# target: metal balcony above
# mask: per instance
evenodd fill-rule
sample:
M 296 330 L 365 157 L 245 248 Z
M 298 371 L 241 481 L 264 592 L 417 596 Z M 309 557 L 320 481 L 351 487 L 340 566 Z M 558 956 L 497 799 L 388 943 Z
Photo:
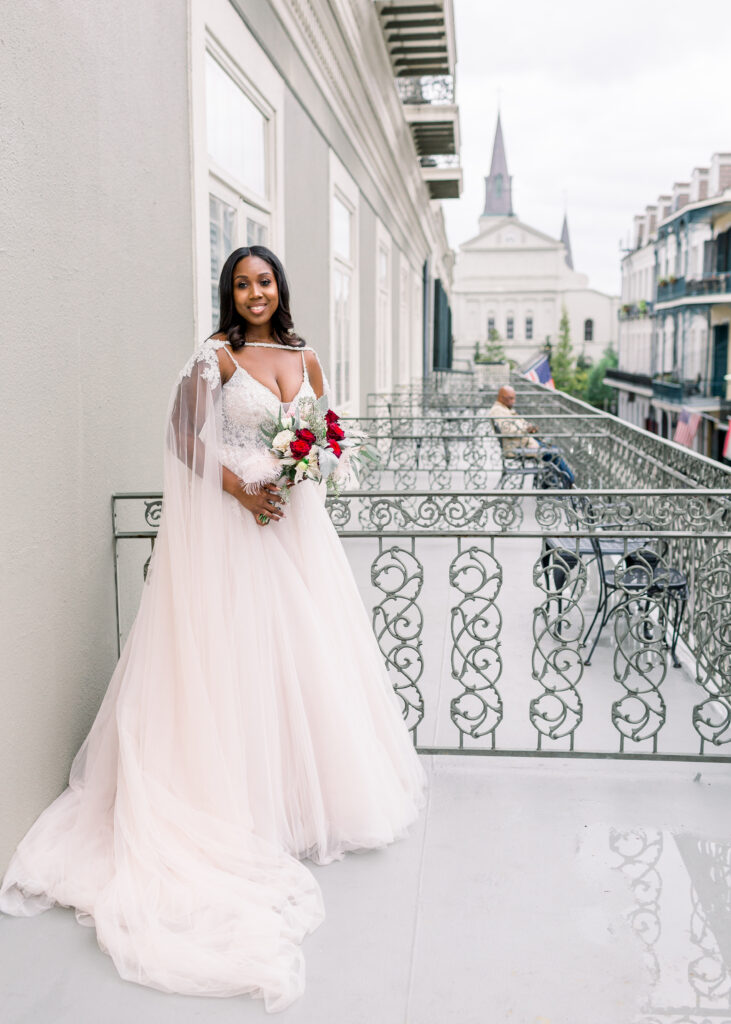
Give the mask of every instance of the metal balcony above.
M 402 77 L 433 75 L 453 75 L 456 58 L 452 0 L 375 0 L 384 37 L 395 76 Z
M 463 178 L 458 156 L 444 156 L 442 157 L 423 157 L 420 161 L 423 178 L 429 189 L 430 199 L 444 199 L 459 198 L 462 192 Z

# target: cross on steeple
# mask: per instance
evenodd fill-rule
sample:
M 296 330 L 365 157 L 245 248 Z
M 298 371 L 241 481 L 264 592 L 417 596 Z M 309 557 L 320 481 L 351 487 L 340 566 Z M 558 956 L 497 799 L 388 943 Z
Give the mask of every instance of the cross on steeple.
M 489 176 L 485 178 L 485 207 L 482 216 L 514 216 L 512 205 L 512 179 L 508 174 L 504 143 L 501 124 L 500 113 L 498 115 Z

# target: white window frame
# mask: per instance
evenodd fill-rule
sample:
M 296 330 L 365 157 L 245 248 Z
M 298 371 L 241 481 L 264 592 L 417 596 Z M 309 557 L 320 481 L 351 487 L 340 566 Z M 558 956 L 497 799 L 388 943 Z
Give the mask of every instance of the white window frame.
M 411 288 L 409 263 L 405 255 L 399 251 L 399 297 L 398 370 L 398 384 L 407 384 L 411 379 L 411 349 L 410 322 Z
M 376 391 L 389 393 L 392 389 L 392 270 L 393 248 L 391 237 L 381 220 L 376 218 L 375 270 L 376 312 L 375 364 L 375 387 Z M 385 259 L 386 267 L 385 282 L 381 282 L 381 258 Z
M 336 402 L 340 411 L 353 415 L 358 414 L 360 404 L 359 285 L 359 193 L 358 186 L 334 152 L 329 150 L 329 201 L 331 290 L 330 313 L 330 338 L 329 369 Z M 337 342 L 334 279 L 336 269 L 350 276 L 350 323 L 349 336 L 345 341 L 349 367 L 350 395 L 342 394 L 342 382 L 336 379 L 336 348 Z M 333 208 L 336 196 L 351 213 L 350 258 L 346 259 L 335 252 Z
M 191 0 L 191 58 L 190 67 L 193 147 L 194 247 L 196 291 L 196 342 L 210 333 L 212 319 L 209 195 L 234 207 L 237 213 L 233 247 L 246 244 L 246 222 L 249 217 L 267 228 L 267 244 L 284 262 L 284 170 L 282 156 L 284 149 L 284 81 L 262 48 L 228 0 Z M 258 195 L 216 165 L 208 156 L 206 113 L 206 63 L 208 53 L 214 58 L 262 114 L 266 121 L 265 144 L 266 196 Z

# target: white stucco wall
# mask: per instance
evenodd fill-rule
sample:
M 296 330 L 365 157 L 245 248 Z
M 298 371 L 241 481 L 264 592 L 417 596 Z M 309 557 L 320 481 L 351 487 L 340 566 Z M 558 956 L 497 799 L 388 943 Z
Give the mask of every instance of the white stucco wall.
M 4 357 L 0 384 L 4 423 L 0 541 L 3 570 L 0 755 L 0 873 L 22 832 L 66 783 L 69 765 L 95 714 L 116 660 L 110 495 L 115 491 L 160 487 L 163 416 L 172 382 L 193 344 L 192 240 L 189 157 L 186 2 L 151 4 L 138 0 L 112 8 L 87 0 L 66 4 L 36 3 L 3 4 L 2 127 L 0 288 Z

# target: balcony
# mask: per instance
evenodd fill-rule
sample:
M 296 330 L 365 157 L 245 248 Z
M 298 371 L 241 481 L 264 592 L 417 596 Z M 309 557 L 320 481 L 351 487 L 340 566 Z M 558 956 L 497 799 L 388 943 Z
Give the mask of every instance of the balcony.
M 657 287 L 657 304 L 670 303 L 676 300 L 690 300 L 700 300 L 701 303 L 726 302 L 731 301 L 731 272 L 705 275 L 696 279 L 677 278 L 659 279 Z
M 441 374 L 424 384 L 372 396 L 363 422 L 381 453 L 381 463 L 353 489 L 328 504 L 366 605 L 398 699 L 429 776 L 429 805 L 409 836 L 392 847 L 312 869 L 323 891 L 328 919 L 305 945 L 307 991 L 286 1017 L 297 1024 L 323 1021 L 434 1024 L 455 1020 L 617 1024 L 728 1019 L 731 1006 L 731 830 L 728 824 L 731 747 L 731 471 L 550 389 L 515 378 L 518 409 L 531 417 L 543 438 L 560 445 L 577 473 L 577 490 L 530 488 L 530 478 L 516 475 L 513 487 L 497 488 L 506 463 L 488 411 L 496 396 L 462 374 Z M 40 917 L 3 922 L 0 951 L 8 980 L 2 1019 L 70 1024 L 104 1019 L 105 1024 L 262 1020 L 262 1006 L 248 999 L 207 1000 L 164 994 L 122 981 L 70 910 L 55 909 Z M 115 561 L 122 637 L 129 628 L 160 519 L 160 494 L 133 494 L 114 498 Z M 687 579 L 677 637 L 667 588 L 674 566 Z M 597 638 L 595 613 L 609 583 L 611 611 Z
M 430 199 L 442 199 L 459 198 L 462 192 L 463 180 L 462 170 L 459 163 L 459 156 L 440 156 L 422 157 L 420 161 L 422 176 L 429 190 Z
M 610 368 L 605 371 L 604 383 L 610 386 L 618 387 L 621 390 L 633 390 L 646 393 L 648 398 L 652 391 L 652 380 L 651 375 L 631 372 L 616 368 Z
M 726 385 L 723 379 L 704 381 L 697 379 L 685 380 L 681 381 L 668 376 L 659 376 L 652 379 L 652 388 L 653 398 L 680 405 L 691 407 L 695 405 L 705 409 L 716 408 L 721 411 L 726 392 Z
M 404 105 L 404 115 L 410 127 L 418 155 L 423 156 L 458 154 L 460 148 L 458 107 L 454 101 L 454 83 L 452 78 L 447 76 L 402 78 L 396 80 L 398 91 Z
M 396 78 L 439 75 L 453 75 L 456 61 L 454 36 L 454 20 L 451 0 L 377 0 L 376 6 L 394 74 Z
M 644 319 L 652 316 L 653 308 L 653 303 L 646 300 L 641 300 L 636 303 L 626 303 L 621 306 L 619 312 L 619 319 L 623 321 L 628 320 Z

